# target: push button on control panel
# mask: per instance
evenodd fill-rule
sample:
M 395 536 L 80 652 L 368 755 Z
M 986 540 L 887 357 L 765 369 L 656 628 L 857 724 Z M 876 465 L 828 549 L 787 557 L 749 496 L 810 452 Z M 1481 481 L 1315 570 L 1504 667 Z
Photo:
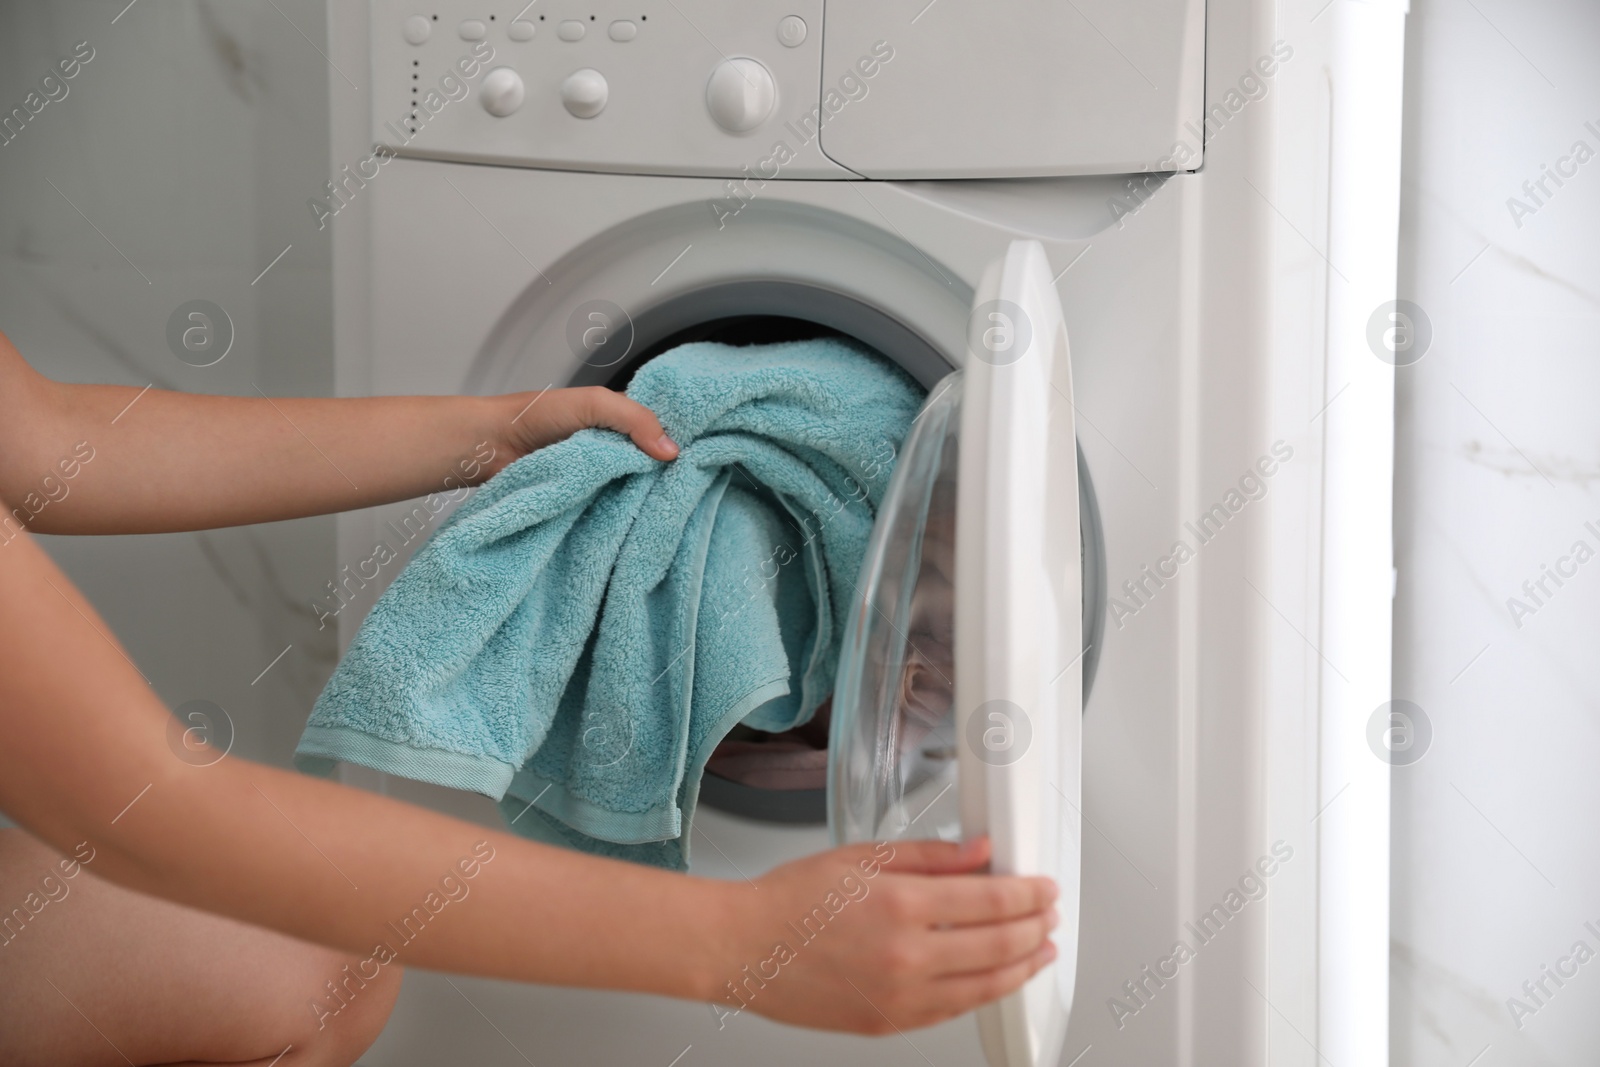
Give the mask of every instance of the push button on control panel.
M 803 44 L 807 36 L 807 25 L 803 19 L 795 15 L 790 15 L 780 20 L 777 30 L 778 39 L 784 46 L 793 48 Z
M 562 41 L 575 42 L 580 40 L 584 37 L 586 30 L 586 23 L 576 20 L 565 20 L 558 26 L 558 35 Z
M 461 39 L 467 41 L 478 41 L 485 38 L 487 30 L 486 25 L 483 21 L 475 19 L 468 19 L 460 22 L 458 26 L 458 33 Z
M 618 20 L 610 23 L 608 33 L 611 40 L 618 42 L 628 42 L 634 40 L 638 32 L 637 24 L 627 20 Z
M 519 19 L 510 23 L 507 29 L 507 35 L 512 41 L 523 42 L 530 40 L 535 36 L 536 26 L 534 22 L 524 19 Z
M 404 22 L 402 30 L 404 38 L 407 42 L 413 45 L 419 45 L 425 42 L 431 34 L 431 22 L 426 16 L 415 14 L 407 18 Z

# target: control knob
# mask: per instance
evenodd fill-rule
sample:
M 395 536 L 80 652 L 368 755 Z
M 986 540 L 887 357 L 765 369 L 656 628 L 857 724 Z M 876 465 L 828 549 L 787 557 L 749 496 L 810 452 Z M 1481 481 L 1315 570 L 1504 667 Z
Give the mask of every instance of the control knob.
M 713 72 L 707 85 L 706 100 L 708 110 L 716 123 L 728 132 L 741 133 L 755 129 L 769 118 L 775 108 L 777 92 L 772 75 L 760 62 L 749 58 L 731 58 L 720 63 Z
M 591 68 L 584 68 L 574 72 L 565 79 L 561 87 L 561 99 L 567 110 L 576 117 L 586 119 L 596 116 L 604 109 L 608 101 L 609 89 L 606 79 L 600 72 Z
M 522 79 L 515 71 L 507 67 L 496 67 L 485 76 L 480 89 L 480 99 L 485 110 L 496 117 L 507 117 L 519 108 L 525 100 L 525 87 Z

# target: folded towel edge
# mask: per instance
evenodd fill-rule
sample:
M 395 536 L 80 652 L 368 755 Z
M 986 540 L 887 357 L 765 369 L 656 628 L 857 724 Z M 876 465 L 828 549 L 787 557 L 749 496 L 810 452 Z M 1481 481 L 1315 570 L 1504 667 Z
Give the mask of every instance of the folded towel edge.
M 524 768 L 516 773 L 506 795 L 518 799 L 580 834 L 618 845 L 635 845 L 683 838 L 684 808 L 693 813 L 699 793 L 699 776 L 716 745 L 731 727 L 763 704 L 791 692 L 787 679 L 774 679 L 760 684 L 726 709 L 696 751 L 687 756 L 684 772 L 690 787 L 681 780 L 674 785 L 673 793 L 684 792 L 683 804 L 663 803 L 641 812 L 625 812 L 608 809 L 568 791 L 565 786 Z M 685 861 L 688 857 L 688 840 L 681 844 Z
M 623 812 L 613 811 L 570 792 L 561 784 L 525 769 L 516 774 L 507 796 L 523 801 L 541 813 L 557 820 L 569 829 L 596 839 L 619 845 L 635 845 L 674 839 L 681 834 L 681 813 L 676 803 L 657 805 L 643 812 Z M 508 826 L 516 819 L 508 819 Z
M 497 801 L 503 797 L 516 771 L 512 765 L 488 757 L 441 750 L 424 750 L 357 731 L 336 727 L 307 726 L 294 755 L 295 766 L 303 772 L 325 777 L 331 775 L 335 761 L 342 761 L 415 780 L 481 794 Z

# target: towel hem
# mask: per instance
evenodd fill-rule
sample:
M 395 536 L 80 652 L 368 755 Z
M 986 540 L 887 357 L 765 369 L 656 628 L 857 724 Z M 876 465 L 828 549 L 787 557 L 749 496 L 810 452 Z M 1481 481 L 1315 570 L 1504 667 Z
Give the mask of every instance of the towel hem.
M 524 768 L 517 772 L 506 794 L 531 803 L 540 812 L 585 835 L 615 844 L 632 845 L 677 839 L 683 836 L 683 809 L 676 803 L 659 805 L 642 812 L 620 812 L 603 808 L 591 801 L 575 796 L 564 786 Z M 765 702 L 789 694 L 788 679 L 779 679 L 764 684 L 737 701 L 719 719 L 718 725 L 708 736 L 722 737 L 734 724 Z M 698 792 L 698 778 L 715 743 L 703 747 L 686 769 L 686 776 L 694 778 L 693 792 L 685 797 L 685 805 L 692 813 Z
M 706 735 L 686 769 L 683 808 L 690 825 L 698 809 L 698 798 L 706 766 L 717 745 L 725 738 L 732 728 L 768 701 L 791 694 L 793 690 L 788 678 L 781 678 L 768 683 L 746 696 L 721 717 L 715 729 Z M 690 857 L 691 839 L 686 835 L 680 835 L 681 864 L 686 870 Z
M 514 766 L 491 758 L 441 750 L 427 750 L 342 728 L 326 727 L 306 727 L 296 751 L 293 762 L 301 770 L 325 776 L 331 772 L 333 761 L 343 761 L 411 779 L 485 795 L 497 801 L 503 797 L 515 774 Z

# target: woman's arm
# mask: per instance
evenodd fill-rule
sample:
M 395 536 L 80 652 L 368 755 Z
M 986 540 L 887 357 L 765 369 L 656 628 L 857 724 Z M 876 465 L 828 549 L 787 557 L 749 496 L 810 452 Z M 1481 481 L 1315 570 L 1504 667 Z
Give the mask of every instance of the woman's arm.
M 803 1025 L 878 1033 L 936 1022 L 1014 989 L 1053 957 L 1049 881 L 968 874 L 986 863 L 985 850 L 928 842 L 837 850 L 787 865 L 751 884 L 697 879 L 546 847 L 367 793 L 230 757 L 203 768 L 176 757 L 174 722 L 90 605 L 25 532 L 0 542 L 0 809 L 64 854 L 91 855 L 89 871 L 128 887 L 386 962 L 544 983 L 636 990 L 712 1001 L 725 1014 L 748 1009 Z
M 198 529 L 276 520 L 356 508 L 479 484 L 517 457 L 587 426 L 607 426 L 627 434 L 654 459 L 670 460 L 678 451 L 650 410 L 620 394 L 600 387 L 482 397 L 282 398 L 208 396 L 130 387 L 62 384 L 38 375 L 0 334 L 0 496 L 11 503 L 12 523 L 47 533 L 139 533 Z

